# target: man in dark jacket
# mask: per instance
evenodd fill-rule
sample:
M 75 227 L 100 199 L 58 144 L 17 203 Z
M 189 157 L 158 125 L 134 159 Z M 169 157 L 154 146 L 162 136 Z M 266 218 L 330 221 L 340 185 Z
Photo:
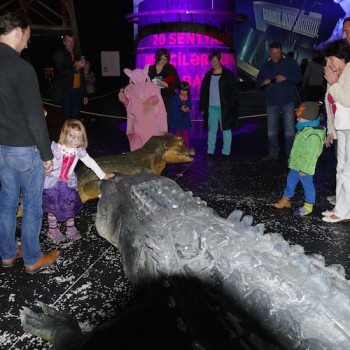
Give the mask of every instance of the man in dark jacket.
M 204 127 L 209 128 L 208 135 L 208 158 L 213 158 L 214 156 L 217 135 L 218 125 L 219 123 L 223 134 L 223 145 L 221 159 L 229 159 L 231 151 L 232 133 L 231 129 L 233 128 L 235 120 L 235 107 L 237 95 L 237 84 L 236 79 L 232 71 L 221 65 L 221 54 L 218 52 L 212 52 L 209 57 L 210 63 L 212 68 L 205 75 L 201 84 L 200 95 L 200 102 L 199 109 L 204 118 Z
M 55 79 L 53 91 L 56 97 L 56 102 L 61 103 L 63 108 L 63 120 L 72 119 L 79 119 L 79 113 L 82 101 L 85 106 L 88 102 L 87 92 L 85 82 L 84 72 L 85 62 L 85 58 L 74 52 L 75 40 L 73 34 L 69 33 L 64 33 L 63 40 L 64 48 L 55 52 L 53 57 L 54 65 Z
M 15 265 L 16 260 L 23 257 L 25 267 L 25 271 L 32 274 L 55 262 L 59 254 L 57 250 L 47 253 L 42 253 L 39 240 L 42 222 L 42 195 L 45 175 L 52 171 L 53 159 L 36 73 L 31 65 L 20 57 L 21 51 L 26 48 L 30 39 L 31 30 L 29 24 L 29 20 L 24 14 L 14 13 L 4 13 L 0 18 L 0 55 L 1 59 L 0 70 L 0 173 L 0 255 L 2 259 L 2 268 L 9 268 Z M 21 234 L 21 245 L 16 244 L 16 212 L 20 190 L 22 194 L 23 210 Z
M 263 160 L 274 160 L 278 159 L 279 151 L 279 146 L 278 139 L 280 118 L 282 118 L 284 130 L 285 152 L 288 157 L 293 144 L 295 133 L 295 128 L 294 105 L 296 90 L 296 85 L 302 81 L 303 77 L 300 68 L 295 60 L 284 56 L 282 50 L 282 44 L 279 42 L 272 42 L 270 45 L 270 59 L 262 65 L 258 75 L 256 84 L 258 88 L 264 88 L 267 113 L 268 136 L 269 148 L 269 153 Z

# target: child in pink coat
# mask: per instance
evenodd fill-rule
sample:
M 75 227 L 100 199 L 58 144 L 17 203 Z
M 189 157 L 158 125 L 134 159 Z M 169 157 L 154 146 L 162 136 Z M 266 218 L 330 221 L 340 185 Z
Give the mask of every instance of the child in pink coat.
M 148 74 L 148 64 L 142 69 L 131 70 L 126 68 L 123 72 L 130 78 L 130 82 L 125 89 L 121 89 L 118 95 L 118 99 L 126 107 L 127 113 L 127 128 L 126 133 L 128 137 L 131 151 L 141 148 L 152 136 L 162 136 L 168 131 L 167 116 L 163 100 L 160 93 L 159 87 L 150 81 Z

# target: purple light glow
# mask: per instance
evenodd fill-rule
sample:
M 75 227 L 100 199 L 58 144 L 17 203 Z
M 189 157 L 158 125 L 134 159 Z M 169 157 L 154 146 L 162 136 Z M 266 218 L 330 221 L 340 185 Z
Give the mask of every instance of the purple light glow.
M 145 37 L 140 41 L 137 49 L 136 68 L 142 68 L 147 64 L 151 65 L 155 63 L 155 53 L 157 49 L 163 47 L 168 49 L 171 56 L 170 63 L 174 65 L 177 69 L 180 79 L 189 82 L 191 87 L 191 96 L 194 101 L 199 99 L 200 84 L 205 74 L 211 67 L 208 59 L 210 52 L 215 51 L 221 52 L 221 63 L 226 67 L 236 73 L 236 61 L 231 49 L 226 46 L 223 42 L 213 37 L 196 33 L 173 32 L 169 33 L 163 33 L 155 34 Z
M 219 51 L 221 55 L 221 63 L 236 74 L 237 70 L 234 52 L 234 29 L 235 21 L 239 17 L 235 12 L 235 0 L 185 0 L 160 2 L 155 0 L 134 0 L 135 12 L 127 17 L 137 24 L 138 40 L 136 51 L 136 67 L 142 69 L 147 64 L 151 65 L 155 63 L 155 53 L 160 48 L 166 48 L 170 53 L 170 63 L 176 67 L 181 80 L 188 81 L 191 87 L 191 95 L 194 106 L 192 110 L 192 118 L 196 119 L 197 104 L 199 99 L 200 87 L 203 77 L 210 69 L 209 54 L 214 51 Z

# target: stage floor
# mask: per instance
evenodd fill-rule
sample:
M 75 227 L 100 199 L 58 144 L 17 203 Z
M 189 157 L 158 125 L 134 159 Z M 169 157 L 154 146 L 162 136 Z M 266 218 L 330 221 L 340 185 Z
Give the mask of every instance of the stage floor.
M 235 209 L 243 210 L 244 215 L 251 215 L 254 219 L 254 224 L 265 223 L 265 233 L 279 232 L 291 244 L 301 244 L 305 249 L 306 254 L 322 254 L 327 264 L 343 264 L 348 279 L 350 274 L 349 252 L 350 253 L 349 223 L 327 224 L 322 221 L 321 212 L 333 206 L 325 199 L 334 192 L 325 185 L 331 176 L 334 163 L 333 150 L 325 150 L 319 162 L 315 177 L 317 200 L 313 213 L 305 218 L 294 215 L 293 211 L 303 204 L 303 194 L 300 186 L 294 199 L 292 209 L 276 210 L 272 204 L 281 197 L 285 184 L 288 171 L 286 159 L 268 162 L 261 159 L 267 154 L 266 117 L 240 118 L 233 134 L 231 160 L 206 159 L 206 133 L 202 128 L 202 123 L 198 121 L 191 132 L 190 139 L 191 146 L 195 148 L 196 154 L 192 163 L 168 165 L 162 175 L 173 179 L 186 191 L 191 191 L 203 200 L 221 216 L 225 218 Z M 59 249 L 60 256 L 55 264 L 34 275 L 29 275 L 24 272 L 23 263 L 20 259 L 14 268 L 0 270 L 0 349 L 18 349 L 22 350 L 51 349 L 50 345 L 42 340 L 23 332 L 18 312 L 22 306 L 37 309 L 35 302 L 40 300 L 56 308 L 73 314 L 78 320 L 82 330 L 86 332 L 105 324 L 133 304 L 134 297 L 132 288 L 125 277 L 119 251 L 98 235 L 94 223 L 98 199 L 86 203 L 83 209 L 76 218 L 76 224 L 83 236 L 82 241 L 54 244 L 46 236 L 47 222 L 44 218 L 41 239 L 43 251 Z M 128 151 L 128 144 L 124 130 L 124 122 L 104 115 L 94 115 L 93 102 L 90 108 L 91 114 L 83 114 L 89 140 L 89 152 L 91 156 L 115 154 Z M 261 96 L 252 99 L 248 91 L 240 99 L 240 116 L 264 113 Z M 48 114 L 47 118 L 51 138 L 57 140 L 60 124 L 60 109 L 47 104 Z M 216 152 L 220 153 L 222 142 L 220 133 Z M 115 115 L 122 115 L 124 110 L 120 109 Z

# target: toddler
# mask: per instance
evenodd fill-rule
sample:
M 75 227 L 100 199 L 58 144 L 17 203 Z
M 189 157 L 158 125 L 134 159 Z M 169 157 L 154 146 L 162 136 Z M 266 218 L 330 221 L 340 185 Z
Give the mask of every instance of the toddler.
M 313 210 L 316 194 L 313 179 L 318 158 L 322 152 L 326 134 L 325 127 L 320 125 L 319 110 L 319 104 L 316 102 L 305 102 L 301 104 L 296 112 L 298 122 L 296 126 L 298 132 L 295 137 L 289 160 L 289 167 L 290 169 L 287 180 L 287 184 L 283 196 L 274 206 L 279 209 L 292 207 L 290 199 L 293 197 L 297 184 L 301 181 L 305 194 L 305 202 L 303 206 L 295 211 L 295 214 L 304 216 L 310 214 Z
M 115 174 L 105 174 L 95 161 L 89 156 L 86 150 L 88 143 L 85 128 L 79 120 L 73 119 L 69 119 L 64 124 L 61 131 L 58 143 L 52 142 L 51 148 L 54 156 L 53 163 L 53 170 L 45 178 L 43 196 L 43 211 L 47 213 L 49 226 L 48 235 L 54 242 L 60 242 L 65 241 L 67 237 L 74 241 L 82 238 L 79 232 L 74 225 L 74 219 L 77 213 L 82 209 L 83 205 L 77 191 L 77 177 L 74 171 L 76 165 L 79 159 L 87 166 L 92 169 L 100 180 L 112 178 Z M 66 222 L 66 236 L 61 233 L 57 225 L 57 221 Z
M 189 142 L 188 131 L 191 127 L 190 111 L 192 106 L 191 98 L 190 93 L 190 86 L 188 82 L 182 81 L 180 85 L 178 94 L 172 97 L 170 108 L 170 122 L 169 128 L 175 130 L 176 135 L 183 137 L 185 146 L 189 148 Z

